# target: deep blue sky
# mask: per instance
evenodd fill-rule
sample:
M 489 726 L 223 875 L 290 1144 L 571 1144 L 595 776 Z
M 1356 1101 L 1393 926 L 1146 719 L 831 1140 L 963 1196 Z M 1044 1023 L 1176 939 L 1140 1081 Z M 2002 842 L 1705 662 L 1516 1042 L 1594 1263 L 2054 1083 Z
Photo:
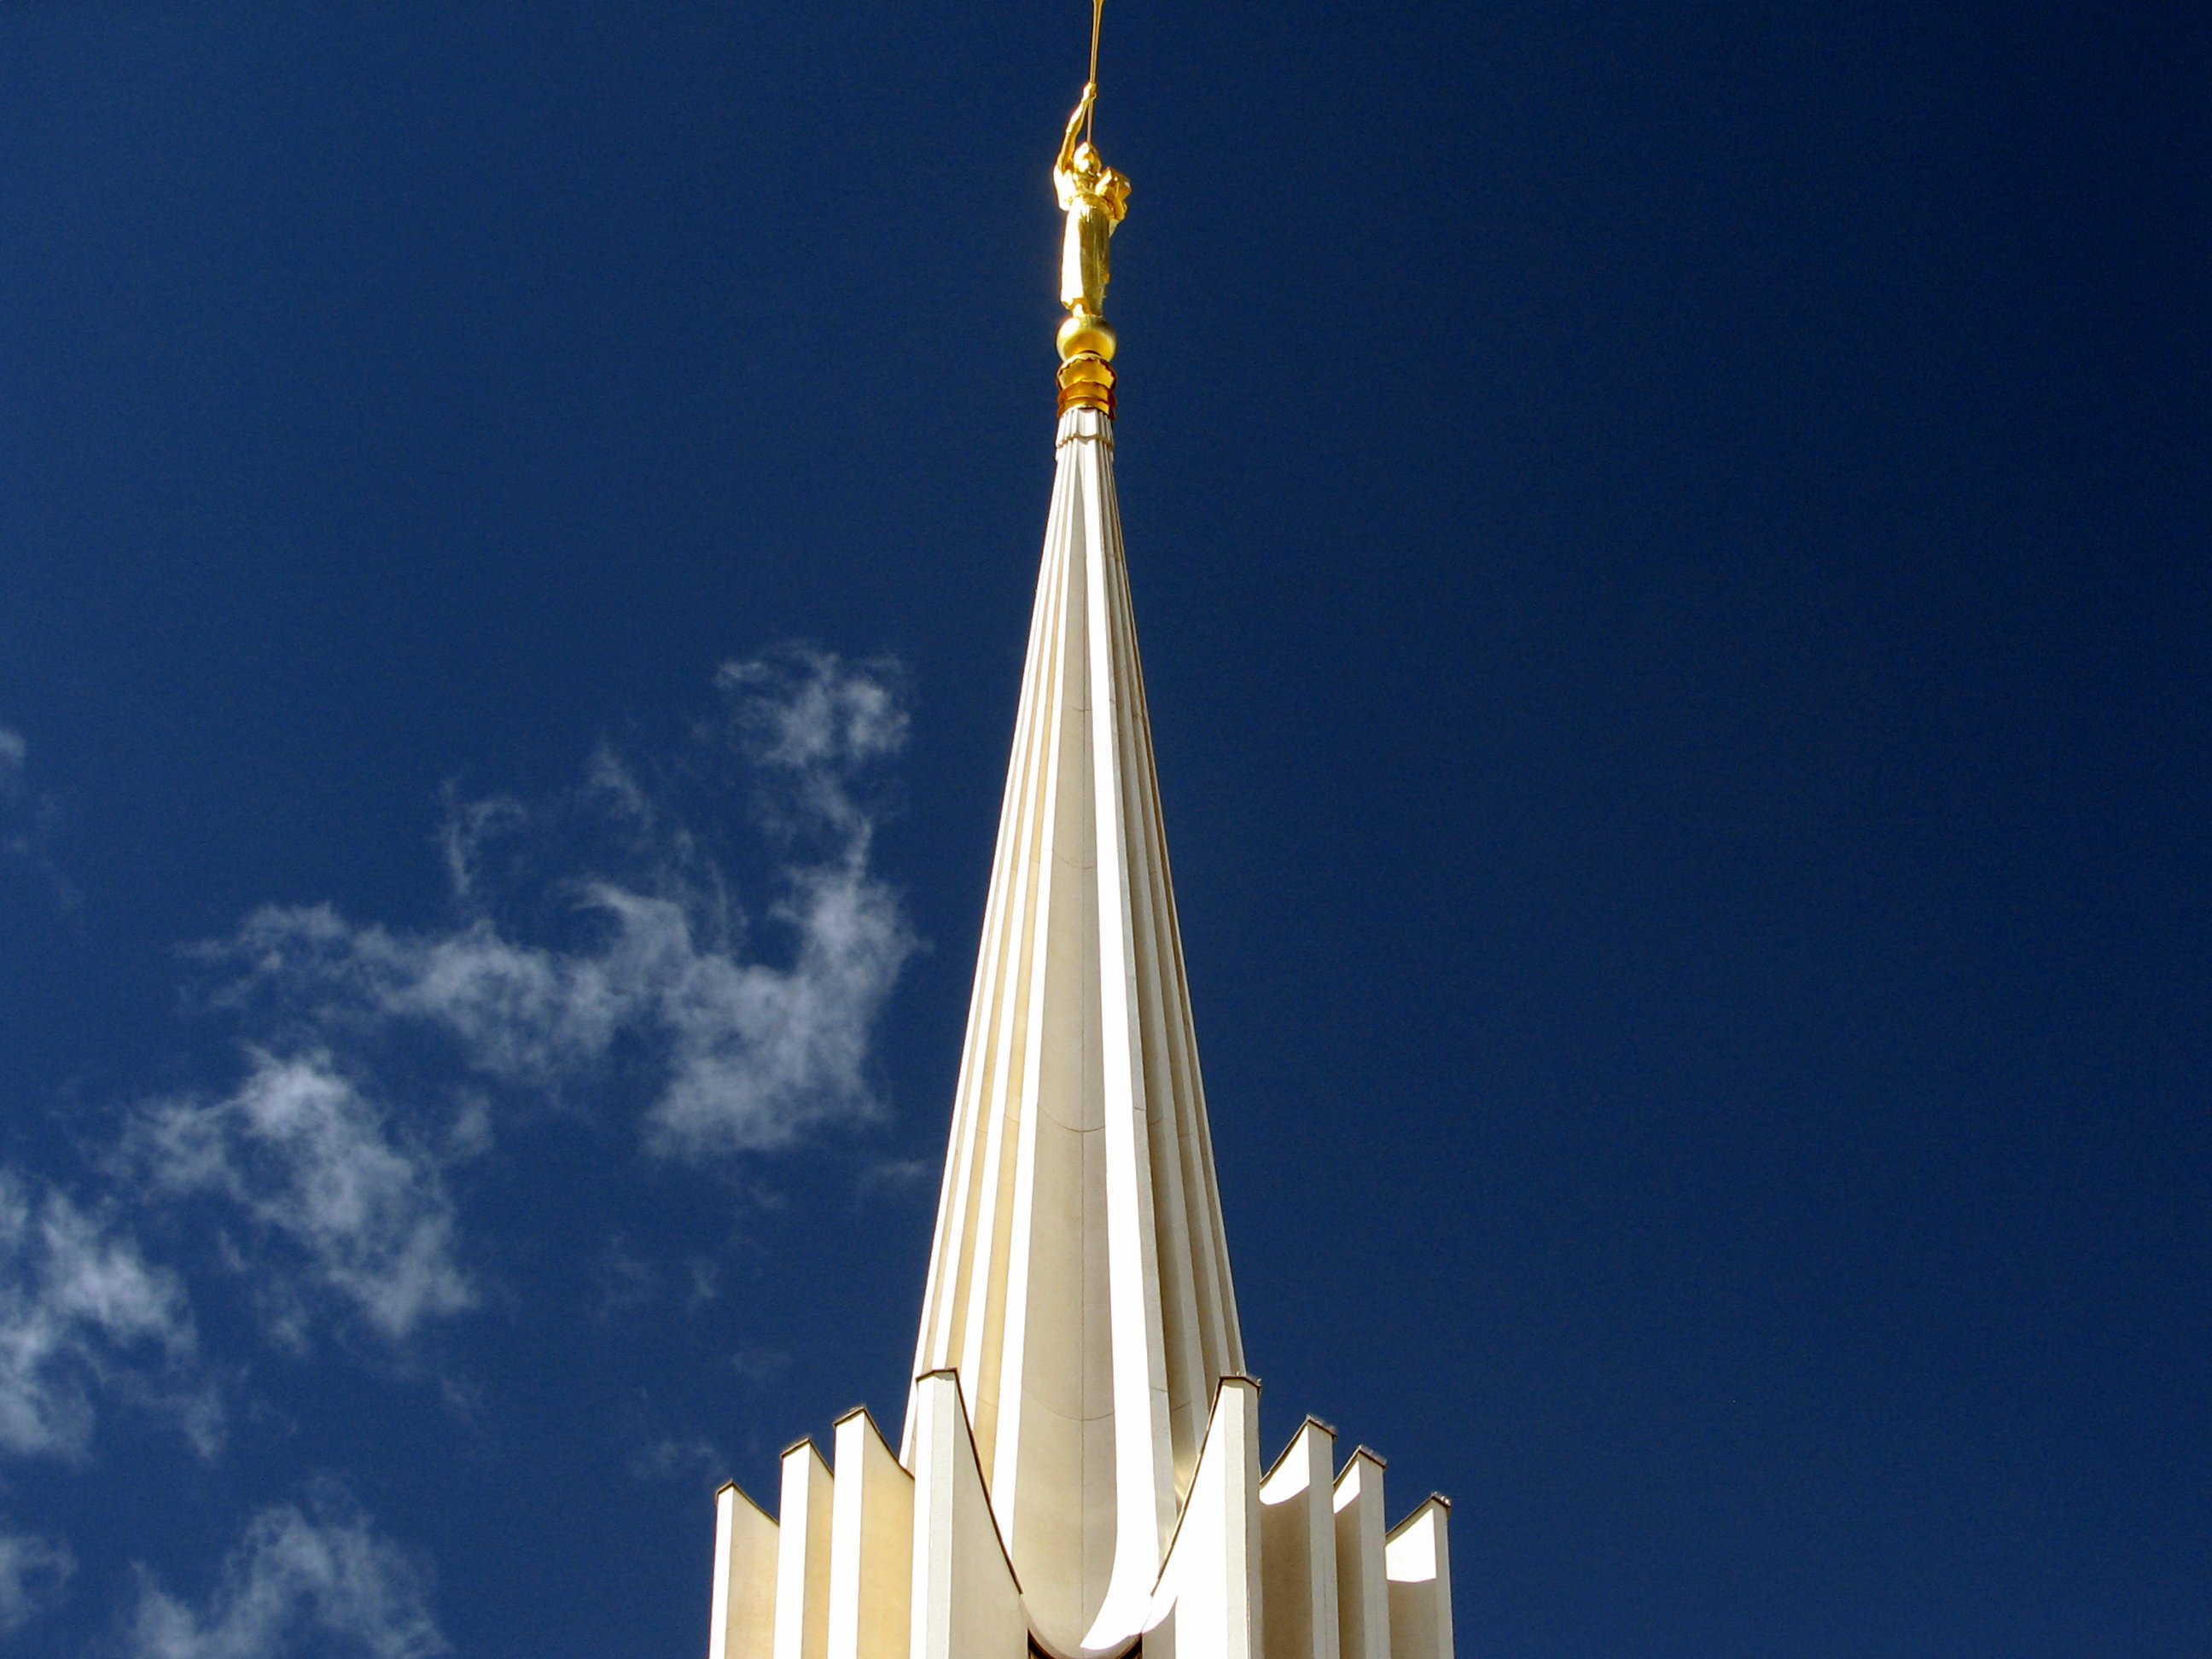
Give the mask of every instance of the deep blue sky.
M 2212 1652 L 2212 29 L 2195 6 L 1164 7 L 1113 0 L 1098 141 L 1137 188 L 1115 253 L 1126 526 L 1241 1308 L 1272 1451 L 1309 1410 L 1387 1455 L 1395 1505 L 1452 1494 L 1461 1651 L 1488 1656 L 2181 1656 Z M 898 1418 L 1050 471 L 1051 149 L 1081 78 L 1087 8 L 531 5 L 15 6 L 0 13 L 0 1640 L 27 1654 L 691 1655 L 703 1643 L 713 1485 L 770 1492 L 776 1450 L 860 1401 Z M 774 1084 L 721 1139 L 668 1136 L 684 973 L 742 969 L 823 996 L 866 1046 Z M 844 881 L 882 927 L 857 983 L 811 979 L 775 906 L 798 871 Z M 626 939 L 607 883 L 683 933 L 591 1036 L 578 988 Z M 468 948 L 560 979 L 554 1009 L 433 1003 L 432 965 Z M 762 723 L 825 690 L 855 717 L 800 764 Z M 720 1033 L 742 1073 L 777 1020 Z

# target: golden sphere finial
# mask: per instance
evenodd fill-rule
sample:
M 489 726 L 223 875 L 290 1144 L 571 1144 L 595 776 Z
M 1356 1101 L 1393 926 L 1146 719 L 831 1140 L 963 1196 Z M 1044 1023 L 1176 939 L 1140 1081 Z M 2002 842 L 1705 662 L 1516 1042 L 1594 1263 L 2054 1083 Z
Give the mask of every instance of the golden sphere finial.
M 1062 362 L 1056 379 L 1060 390 L 1059 404 L 1061 414 L 1073 408 L 1093 408 L 1113 416 L 1116 374 L 1110 364 L 1118 345 L 1114 331 L 1103 318 L 1084 309 L 1072 313 L 1057 331 L 1056 342 Z
M 1057 331 L 1056 343 L 1063 362 L 1082 356 L 1094 356 L 1109 363 L 1116 353 L 1117 341 L 1114 330 L 1101 317 L 1078 312 L 1068 316 Z

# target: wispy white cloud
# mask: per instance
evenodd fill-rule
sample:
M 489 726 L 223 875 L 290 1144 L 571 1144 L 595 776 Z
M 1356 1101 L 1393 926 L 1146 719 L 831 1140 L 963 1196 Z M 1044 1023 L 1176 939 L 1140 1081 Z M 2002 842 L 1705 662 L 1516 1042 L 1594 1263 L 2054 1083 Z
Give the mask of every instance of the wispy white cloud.
M 464 903 L 475 893 L 479 852 L 486 842 L 521 830 L 529 823 L 529 812 L 520 803 L 505 796 L 466 800 L 450 784 L 446 790 L 446 812 L 439 840 L 453 893 Z
M 425 1659 L 453 1650 L 429 1610 L 433 1579 L 428 1565 L 394 1545 L 343 1492 L 325 1488 L 303 1507 L 286 1503 L 261 1510 L 251 1521 L 204 1607 L 196 1608 L 172 1596 L 143 1568 L 127 1625 L 128 1651 L 136 1659 L 276 1659 L 292 1654 L 367 1656 L 367 1659 Z
M 878 815 L 859 787 L 875 766 L 902 750 L 908 730 L 900 676 L 894 663 L 848 664 L 829 653 L 802 648 L 722 668 L 717 680 L 726 699 L 727 732 L 755 767 L 765 820 L 786 848 L 814 849 L 784 866 L 782 890 L 769 914 L 797 943 L 782 971 L 718 960 L 687 978 L 671 1014 L 679 1064 L 647 1121 L 647 1146 L 665 1157 L 696 1158 L 785 1145 L 819 1124 L 870 1116 L 874 1103 L 867 1072 L 874 1022 L 916 943 L 895 893 L 870 867 Z
M 592 1317 L 602 1325 L 652 1305 L 662 1297 L 662 1277 L 653 1265 L 635 1254 L 620 1234 L 611 1237 L 594 1265 L 590 1276 Z
M 855 1181 L 855 1197 L 862 1201 L 892 1194 L 919 1190 L 938 1173 L 939 1165 L 926 1158 L 881 1159 L 868 1164 L 860 1170 Z
M 793 1362 L 793 1356 L 787 1351 L 748 1344 L 730 1355 L 729 1364 L 748 1386 L 757 1390 L 770 1386 L 787 1371 Z
M 895 755 L 905 744 L 909 721 L 902 700 L 902 675 L 896 663 L 887 659 L 851 664 L 835 654 L 801 644 L 752 660 L 726 662 L 717 672 L 717 685 L 726 694 L 729 732 L 762 763 L 808 775 L 824 767 L 844 769 Z
M 493 1146 L 496 1127 L 532 1101 L 568 1106 L 615 1098 L 636 1106 L 640 1143 L 654 1157 L 700 1162 L 785 1147 L 815 1132 L 872 1116 L 872 1040 L 878 1016 L 915 942 L 896 894 L 870 866 L 878 808 L 868 796 L 872 769 L 899 750 L 907 726 L 894 669 L 797 649 L 721 671 L 722 711 L 683 760 L 647 775 L 602 745 L 578 792 L 538 805 L 449 793 L 441 848 L 455 919 L 445 927 L 405 930 L 350 921 L 331 905 L 267 905 L 192 954 L 210 975 L 210 1005 L 239 1021 L 243 1071 L 234 1085 L 148 1102 L 135 1112 L 114 1167 L 155 1201 L 212 1199 L 242 1218 L 224 1237 L 280 1340 L 299 1347 L 332 1314 L 400 1351 L 438 1322 L 482 1304 L 485 1290 L 470 1263 L 454 1191 L 457 1166 Z M 775 866 L 757 919 L 746 915 L 692 810 L 735 776 L 769 836 Z M 608 1313 L 637 1286 L 600 1286 Z
M 428 1321 L 475 1306 L 478 1292 L 457 1257 L 457 1222 L 439 1148 L 398 1123 L 323 1050 L 281 1056 L 254 1049 L 245 1080 L 222 1098 L 173 1097 L 140 1108 L 126 1139 L 125 1160 L 156 1198 L 210 1193 L 228 1200 L 275 1249 L 252 1256 L 255 1292 L 280 1335 L 295 1346 L 305 1345 L 311 1308 L 321 1294 L 334 1296 L 386 1341 L 404 1344 Z
M 0 1451 L 75 1460 L 86 1455 L 97 1419 L 96 1400 L 101 1393 L 175 1412 L 186 1431 L 204 1453 L 212 1451 L 222 1432 L 218 1397 L 196 1374 L 197 1332 L 184 1288 L 173 1272 L 147 1263 L 137 1241 L 103 1212 L 86 1210 L 59 1190 L 39 1188 L 13 1170 L 0 1170 Z
M 631 1479 L 642 1481 L 694 1480 L 704 1487 L 726 1477 L 730 1464 L 725 1455 L 709 1438 L 689 1424 L 666 1421 L 649 1389 L 639 1387 L 624 1403 L 617 1420 L 617 1431 L 625 1449 L 625 1464 Z
M 26 783 L 29 744 L 21 731 L 0 726 L 0 855 L 23 861 L 50 890 L 53 899 L 65 909 L 76 904 L 79 896 L 76 888 L 46 850 L 58 817 L 58 803 L 52 797 L 33 792 Z
M 76 1565 L 73 1554 L 64 1541 L 35 1534 L 0 1532 L 0 1636 L 14 1632 L 58 1601 Z
M 720 1292 L 721 1277 L 720 1265 L 707 1257 L 694 1257 L 687 1261 L 688 1285 L 685 1298 L 686 1311 L 696 1311 L 715 1300 Z
M 875 1107 L 868 1066 L 874 1023 L 915 942 L 896 893 L 869 866 L 876 815 L 855 787 L 867 768 L 898 750 L 907 724 L 891 670 L 807 650 L 724 667 L 725 719 L 716 731 L 752 763 L 755 801 L 784 855 L 756 939 L 696 834 L 608 750 L 595 756 L 584 798 L 619 835 L 621 874 L 588 873 L 553 884 L 568 905 L 568 937 L 534 941 L 480 905 L 486 844 L 531 822 L 531 814 L 512 801 L 451 802 L 443 843 L 449 878 L 465 918 L 450 929 L 410 933 L 349 921 L 329 906 L 264 907 L 205 955 L 234 973 L 228 1000 L 325 1050 L 410 1025 L 452 1039 L 470 1071 L 498 1084 L 561 1094 L 602 1074 L 618 1043 L 635 1041 L 653 1055 L 659 1079 L 644 1120 L 645 1144 L 658 1155 L 694 1159 L 780 1148 L 823 1126 L 866 1118 Z
M 666 915 L 646 918 L 660 932 L 669 968 L 658 1008 L 674 1050 L 668 1083 L 647 1118 L 647 1144 L 657 1154 L 692 1158 L 784 1146 L 820 1124 L 867 1117 L 875 1106 L 867 1072 L 872 1024 L 913 945 L 897 908 L 884 887 L 857 864 L 790 872 L 788 893 L 772 913 L 799 936 L 796 957 L 787 968 L 739 963 L 719 954 L 693 952 L 679 918 Z
M 723 665 L 716 681 L 726 699 L 725 735 L 768 778 L 781 785 L 764 799 L 771 829 L 800 838 L 824 826 L 844 839 L 847 851 L 865 857 L 874 822 L 851 788 L 854 778 L 902 749 L 909 727 L 899 667 L 887 659 L 857 665 L 811 647 L 795 647 L 760 659 Z
M 721 1267 L 709 1257 L 692 1256 L 658 1265 L 633 1251 L 627 1237 L 619 1234 L 611 1237 L 594 1262 L 588 1276 L 586 1309 L 594 1322 L 605 1326 L 655 1306 L 673 1305 L 691 1315 L 714 1301 L 721 1292 Z
M 704 1436 L 669 1433 L 649 1437 L 634 1446 L 625 1465 L 631 1478 L 641 1481 L 672 1481 L 684 1480 L 710 1481 L 726 1472 L 729 1460 Z

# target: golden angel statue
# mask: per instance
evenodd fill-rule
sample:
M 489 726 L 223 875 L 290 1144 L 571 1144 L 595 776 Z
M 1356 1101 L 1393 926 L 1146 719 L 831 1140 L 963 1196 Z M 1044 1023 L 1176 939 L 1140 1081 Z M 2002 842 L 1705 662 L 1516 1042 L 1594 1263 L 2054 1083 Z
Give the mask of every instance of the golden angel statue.
M 1100 317 L 1109 278 L 1109 243 L 1113 232 L 1125 216 L 1132 185 L 1127 177 L 1107 167 L 1092 143 L 1078 137 L 1096 99 L 1097 86 L 1091 82 L 1069 120 L 1053 171 L 1057 201 L 1066 216 L 1062 258 L 1060 295 L 1063 305 L 1077 316 Z

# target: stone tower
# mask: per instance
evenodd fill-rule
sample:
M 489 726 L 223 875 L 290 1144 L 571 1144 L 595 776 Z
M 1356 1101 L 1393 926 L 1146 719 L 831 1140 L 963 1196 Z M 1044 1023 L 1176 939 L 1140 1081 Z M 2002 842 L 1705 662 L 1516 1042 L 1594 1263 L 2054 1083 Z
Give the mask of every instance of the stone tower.
M 902 1435 L 895 1449 L 863 1411 L 838 1422 L 830 1462 L 809 1440 L 784 1453 L 777 1519 L 728 1485 L 719 1492 L 709 1659 L 1103 1659 L 1141 1649 L 1152 1659 L 1452 1659 L 1447 1503 L 1433 1497 L 1386 1531 L 1382 1461 L 1362 1447 L 1337 1466 L 1332 1430 L 1311 1419 L 1263 1475 L 1255 1382 L 1245 1367 L 1170 874 L 1114 479 L 1115 336 L 1101 313 L 1107 238 L 1121 220 L 1129 184 L 1074 138 L 1091 105 L 1086 90 L 1054 173 L 1069 221 L 1070 315 L 1060 331 L 1056 470 Z

